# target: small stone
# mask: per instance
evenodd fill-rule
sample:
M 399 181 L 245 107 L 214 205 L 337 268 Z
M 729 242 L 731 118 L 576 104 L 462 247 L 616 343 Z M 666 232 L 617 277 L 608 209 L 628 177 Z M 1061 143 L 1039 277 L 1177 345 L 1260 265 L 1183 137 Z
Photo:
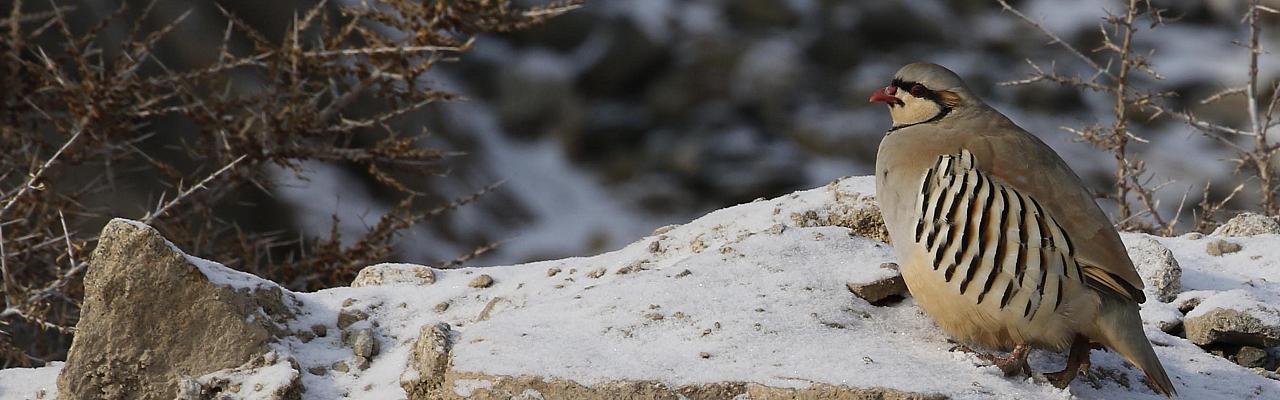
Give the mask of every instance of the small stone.
M 592 278 L 599 278 L 604 275 L 607 270 L 604 268 L 597 268 L 592 270 L 587 273 L 587 277 Z
M 1280 233 L 1280 223 L 1270 217 L 1254 213 L 1247 212 L 1237 215 L 1213 231 L 1212 235 L 1216 236 L 1231 237 L 1239 237 L 1266 234 L 1275 234 Z
M 325 367 L 321 366 L 317 366 L 315 367 L 311 367 L 306 370 L 313 375 L 321 376 L 325 375 L 327 371 Z
M 773 235 L 779 235 L 786 231 L 786 226 L 782 224 L 775 224 L 768 229 L 764 232 Z
M 547 270 L 547 276 L 550 277 L 554 276 L 562 271 L 561 270 L 560 268 L 552 267 Z
M 349 307 L 354 304 L 356 300 L 353 298 L 348 298 L 343 300 L 342 305 L 343 308 Z
M 434 311 L 438 313 L 442 313 L 448 310 L 450 306 L 450 302 L 440 302 L 434 306 Z
M 711 354 L 707 352 L 700 352 L 699 355 L 700 358 L 707 359 L 711 357 Z
M 763 312 L 766 310 L 762 308 L 757 308 L 753 311 L 758 312 Z
M 1205 235 L 1201 233 L 1197 232 L 1190 232 L 1183 235 L 1182 234 L 1182 238 L 1189 240 L 1197 240 L 1202 239 Z
M 565 287 L 565 285 L 561 284 L 557 284 L 552 286 L 554 287 L 552 288 L 561 289 Z
M 702 239 L 700 235 L 694 239 L 690 244 L 690 249 L 695 253 L 699 253 L 705 250 L 709 246 Z
M 658 253 L 661 251 L 661 247 L 660 242 L 655 240 L 655 241 L 650 242 L 649 246 L 648 247 L 648 251 L 652 253 Z
M 648 313 L 644 314 L 645 319 L 646 318 L 653 321 L 659 321 L 664 319 L 665 318 L 662 314 L 658 313 Z
M 686 319 L 687 315 L 682 312 L 678 311 L 674 313 L 673 312 L 672 317 L 676 319 Z
M 721 323 L 717 321 L 713 323 L 713 325 L 716 330 L 722 329 L 721 328 Z
M 356 322 L 368 319 L 368 314 L 360 310 L 340 310 L 337 321 L 337 327 L 340 329 L 345 329 Z
M 908 291 L 904 280 L 901 275 L 896 275 L 870 282 L 847 282 L 846 286 L 849 291 L 869 303 L 876 303 L 888 298 L 895 296 L 905 296 Z M 891 265 L 896 266 L 896 264 L 888 263 L 884 263 Z M 881 267 L 885 267 L 883 263 Z
M 356 368 L 360 370 L 364 370 L 368 368 L 370 364 L 370 360 L 368 358 L 360 356 L 356 356 L 354 359 L 354 364 Z
M 571 268 L 568 272 L 568 274 L 573 275 L 571 274 L 576 274 L 577 270 L 576 268 Z
M 470 282 L 467 286 L 474 288 L 487 288 L 491 286 L 494 282 L 493 278 L 487 274 L 481 274 Z
M 732 253 L 737 250 L 732 247 L 728 246 L 724 246 L 719 249 L 720 254 L 728 254 Z
M 349 367 L 346 362 L 342 361 L 337 361 L 332 364 L 330 368 L 335 371 L 345 373 L 349 372 Z
M 1221 256 L 1227 254 L 1234 253 L 1242 250 L 1242 246 L 1240 244 L 1220 239 L 1207 243 L 1206 252 L 1212 256 Z
M 313 324 L 310 328 L 313 333 L 318 337 L 327 337 L 327 326 L 322 324 Z
M 1236 354 L 1235 359 L 1236 363 L 1247 368 L 1264 367 L 1267 361 L 1267 352 L 1260 348 L 1249 346 L 1242 346 Z
M 346 343 L 351 347 L 355 355 L 368 358 L 371 358 L 378 353 L 378 342 L 373 333 L 372 329 L 360 329 L 351 332 L 347 337 Z
M 874 360 L 871 358 L 863 355 L 862 360 L 864 364 L 870 364 L 874 363 Z
M 676 278 L 682 278 L 691 275 L 692 273 L 690 270 L 686 269 L 675 275 Z
M 617 270 L 615 274 L 622 275 L 637 272 L 643 271 L 646 269 L 644 267 L 645 261 L 641 260 L 632 263 Z
M 299 331 L 295 333 L 295 336 L 299 337 L 303 343 L 308 343 L 316 338 L 315 334 L 309 331 Z
M 702 331 L 702 336 L 707 336 L 711 334 L 712 332 L 712 330 L 708 328 Z
M 652 235 L 661 235 L 669 232 L 680 225 L 671 224 L 673 225 L 668 225 L 656 228 L 652 233 Z

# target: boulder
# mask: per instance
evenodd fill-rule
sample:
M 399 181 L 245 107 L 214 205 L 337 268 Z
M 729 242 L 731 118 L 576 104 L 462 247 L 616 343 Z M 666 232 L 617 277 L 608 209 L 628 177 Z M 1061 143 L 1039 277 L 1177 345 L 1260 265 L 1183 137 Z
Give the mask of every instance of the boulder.
M 1155 299 L 1161 302 L 1172 302 L 1181 291 L 1181 282 L 1182 270 L 1177 261 L 1174 257 L 1172 251 L 1150 236 L 1142 234 L 1125 234 L 1124 241 L 1129 255 L 1146 286 L 1145 290 L 1148 296 L 1154 295 Z
M 1237 215 L 1213 231 L 1212 236 L 1236 237 L 1249 236 L 1264 234 L 1276 234 L 1280 233 L 1280 223 L 1273 218 L 1254 213 L 1247 212 Z
M 1187 315 L 1183 322 L 1187 339 L 1198 345 L 1220 344 L 1241 345 L 1265 348 L 1280 345 L 1280 311 L 1275 304 L 1258 300 L 1255 296 L 1242 289 L 1236 289 L 1215 294 L 1206 298 Z
M 151 227 L 132 221 L 115 219 L 102 230 L 84 279 L 85 296 L 77 331 L 64 367 L 58 379 L 59 399 L 127 399 L 176 398 L 183 383 L 220 371 L 241 368 L 270 351 L 269 343 L 287 334 L 283 323 L 294 317 L 295 300 L 290 293 L 269 282 L 183 253 Z
M 383 263 L 362 268 L 349 286 L 354 287 L 392 285 L 403 285 L 424 286 L 431 285 L 435 280 L 435 275 L 432 268 L 420 265 L 393 263 Z

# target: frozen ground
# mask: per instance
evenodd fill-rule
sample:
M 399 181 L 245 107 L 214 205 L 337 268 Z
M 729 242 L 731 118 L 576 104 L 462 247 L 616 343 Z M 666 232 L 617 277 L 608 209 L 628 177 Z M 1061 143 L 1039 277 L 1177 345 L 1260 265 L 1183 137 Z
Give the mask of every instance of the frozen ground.
M 617 251 L 595 256 L 504 266 L 435 271 L 434 283 L 425 286 L 398 284 L 337 288 L 297 295 L 303 308 L 289 330 L 308 331 L 323 325 L 328 333 L 307 342 L 293 336 L 275 345 L 277 354 L 298 361 L 306 398 L 404 398 L 399 381 L 421 328 L 443 322 L 451 325 L 451 371 L 570 380 L 586 385 L 621 380 L 654 380 L 674 386 L 740 380 L 776 387 L 804 387 L 815 384 L 890 388 L 910 392 L 937 393 L 959 399 L 1011 398 L 1160 399 L 1142 383 L 1142 375 L 1111 353 L 1093 352 L 1093 372 L 1062 391 L 1034 378 L 1011 379 L 967 354 L 949 351 L 953 345 L 909 299 L 887 306 L 873 306 L 849 293 L 845 282 L 882 277 L 881 263 L 892 260 L 888 245 L 853 235 L 847 227 L 825 225 L 822 221 L 846 221 L 853 212 L 872 204 L 863 196 L 873 192 L 872 179 L 847 178 L 827 186 L 723 209 L 680 226 L 666 228 Z M 1231 239 L 1243 244 L 1243 251 L 1216 258 L 1204 254 L 1205 242 L 1214 238 L 1159 238 L 1182 263 L 1184 296 L 1229 296 L 1231 289 L 1263 301 L 1279 295 L 1280 255 L 1272 250 L 1280 237 L 1263 235 Z M 1280 399 L 1280 381 L 1266 378 L 1156 328 L 1154 321 L 1168 316 L 1152 313 L 1146 330 L 1183 399 Z M 39 388 L 52 389 L 58 366 L 40 369 L 0 371 L 0 398 L 31 398 Z M 342 344 L 342 333 L 371 328 L 380 350 L 366 369 L 334 370 L 335 362 L 354 366 L 352 347 Z M 269 284 L 201 260 L 195 262 L 213 282 L 241 287 Z M 276 375 L 297 373 L 279 363 L 243 378 L 257 382 L 288 381 Z M 494 384 L 484 379 L 455 381 L 453 393 L 464 396 Z M 1037 352 L 1031 361 L 1038 370 L 1059 370 L 1063 357 Z M 343 328 L 336 325 L 339 313 L 369 315 Z M 471 282 L 484 273 L 494 280 L 490 287 L 474 287 Z M 1169 311 L 1172 306 L 1152 302 L 1153 309 Z

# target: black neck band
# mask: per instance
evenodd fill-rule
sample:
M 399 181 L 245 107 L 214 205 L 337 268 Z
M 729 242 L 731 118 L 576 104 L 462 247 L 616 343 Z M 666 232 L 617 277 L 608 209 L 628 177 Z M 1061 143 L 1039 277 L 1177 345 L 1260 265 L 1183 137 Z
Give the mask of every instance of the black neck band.
M 939 120 L 949 114 L 952 109 L 953 108 L 949 107 L 943 106 L 940 112 L 931 118 L 927 120 L 919 122 L 891 127 L 886 133 L 891 133 L 897 130 L 908 127 L 934 122 Z

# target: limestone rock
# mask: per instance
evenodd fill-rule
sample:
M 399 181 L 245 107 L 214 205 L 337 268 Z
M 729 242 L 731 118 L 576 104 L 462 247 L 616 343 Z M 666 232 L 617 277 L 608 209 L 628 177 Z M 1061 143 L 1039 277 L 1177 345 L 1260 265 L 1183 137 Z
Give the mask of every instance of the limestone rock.
M 1146 286 L 1145 290 L 1149 296 L 1154 295 L 1155 299 L 1161 302 L 1172 302 L 1181 291 L 1181 282 L 1182 270 L 1177 261 L 1174 257 L 1172 251 L 1150 236 L 1140 234 L 1124 235 L 1124 241 L 1129 255 Z
M 372 286 L 383 285 L 409 285 L 424 286 L 431 285 L 435 280 L 435 275 L 432 268 L 420 265 L 392 263 L 383 263 L 362 268 L 349 286 L 354 287 Z
M 1235 237 L 1250 236 L 1264 234 L 1280 234 L 1280 223 L 1270 217 L 1253 213 L 1246 212 L 1236 216 L 1214 230 L 1212 235 L 1216 236 L 1231 237 Z
M 1205 299 L 1183 319 L 1187 339 L 1198 345 L 1221 344 L 1243 345 L 1264 348 L 1280 345 L 1280 310 L 1275 305 L 1262 302 L 1255 299 L 1242 289 L 1238 289 L 1215 294 Z
M 270 282 L 203 260 L 185 255 L 152 228 L 133 221 L 117 219 L 107 224 L 101 234 L 84 279 L 85 297 L 76 334 L 65 365 L 58 379 L 59 398 L 137 399 L 146 398 L 176 398 L 181 382 L 219 371 L 241 367 L 269 351 L 268 343 L 288 334 L 283 324 L 294 316 L 292 295 Z

